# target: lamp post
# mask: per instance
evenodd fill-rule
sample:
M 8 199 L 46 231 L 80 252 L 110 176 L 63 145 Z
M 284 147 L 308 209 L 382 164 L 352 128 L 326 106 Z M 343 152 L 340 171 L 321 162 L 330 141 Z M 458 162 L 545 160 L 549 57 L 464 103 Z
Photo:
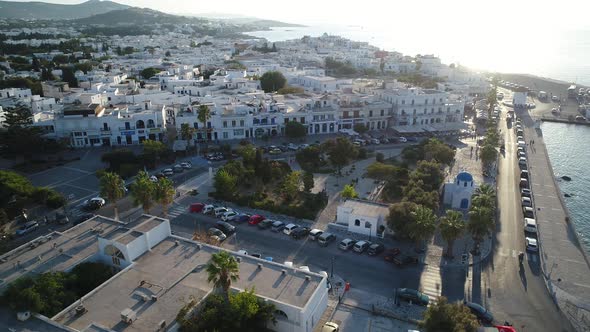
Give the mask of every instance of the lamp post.
M 330 278 L 333 278 L 334 274 L 333 275 L 334 270 L 334 266 L 335 256 L 332 256 L 331 263 L 331 271 Z

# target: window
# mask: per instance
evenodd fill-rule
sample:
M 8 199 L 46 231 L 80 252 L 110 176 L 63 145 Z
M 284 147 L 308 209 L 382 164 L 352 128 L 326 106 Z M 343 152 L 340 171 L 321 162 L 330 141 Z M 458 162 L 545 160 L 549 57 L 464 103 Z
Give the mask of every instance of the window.
M 415 101 L 413 99 L 411 102 L 411 105 L 414 105 Z
M 234 120 L 232 120 L 232 127 L 236 127 L 236 121 Z
M 372 117 L 373 116 L 373 112 L 371 109 L 369 112 L 369 117 Z
M 283 311 L 279 309 L 275 310 L 275 316 L 279 319 L 289 320 L 287 314 Z
M 372 224 L 369 222 L 365 222 L 365 228 L 371 228 Z
M 228 139 L 229 135 L 228 136 L 228 132 L 223 132 L 223 137 L 224 139 Z
M 381 116 L 384 116 L 384 110 L 381 110 L 380 113 Z
M 305 117 L 301 117 L 300 120 L 300 121 L 303 125 L 305 122 Z
M 425 105 L 428 105 L 428 100 L 426 98 L 425 103 Z
M 400 104 L 405 105 L 405 100 L 402 100 L 402 103 Z
M 233 131 L 234 136 L 243 136 L 244 134 L 244 129 L 237 129 Z
M 198 129 L 198 124 L 199 123 L 195 122 L 193 124 L 194 129 Z
M 244 125 L 244 120 L 240 120 L 240 126 L 243 127 Z
M 355 226 L 360 226 L 360 221 L 361 220 L 357 219 L 355 221 Z
M 227 128 L 227 121 L 223 121 L 223 128 Z

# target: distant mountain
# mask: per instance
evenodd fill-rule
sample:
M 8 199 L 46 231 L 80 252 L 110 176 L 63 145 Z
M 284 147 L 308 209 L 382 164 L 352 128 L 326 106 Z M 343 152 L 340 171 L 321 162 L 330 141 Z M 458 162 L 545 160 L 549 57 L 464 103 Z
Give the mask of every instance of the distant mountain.
M 42 2 L 22 2 L 0 1 L 0 18 L 9 19 L 76 19 L 104 13 L 115 10 L 121 10 L 129 7 L 129 6 L 110 1 L 90 0 L 83 3 L 74 5 L 55 4 Z
M 129 7 L 129 8 L 118 10 L 114 10 L 107 13 L 99 14 L 77 20 L 75 21 L 81 24 L 91 24 L 111 26 L 114 25 L 146 25 L 158 23 L 163 24 L 179 24 L 200 21 L 195 18 L 191 18 L 169 14 L 146 8 Z

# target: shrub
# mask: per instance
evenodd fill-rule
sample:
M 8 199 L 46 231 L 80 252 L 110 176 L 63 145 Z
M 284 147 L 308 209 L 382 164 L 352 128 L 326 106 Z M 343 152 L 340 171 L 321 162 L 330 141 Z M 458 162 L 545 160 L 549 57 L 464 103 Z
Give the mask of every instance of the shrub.
M 48 197 L 47 198 L 46 205 L 51 208 L 56 209 L 62 207 L 66 204 L 66 200 L 64 196 L 57 192 L 52 190 Z
M 383 153 L 377 152 L 375 158 L 376 156 L 376 161 L 378 162 L 382 162 L 380 163 L 384 162 L 384 157 Z

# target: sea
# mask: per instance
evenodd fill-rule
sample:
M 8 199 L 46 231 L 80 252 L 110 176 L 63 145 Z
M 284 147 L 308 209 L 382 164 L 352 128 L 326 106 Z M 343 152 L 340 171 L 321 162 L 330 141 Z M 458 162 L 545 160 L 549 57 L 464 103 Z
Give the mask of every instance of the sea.
M 522 33 L 498 33 L 494 40 L 487 38 L 468 38 L 461 34 L 439 33 L 429 30 L 394 31 L 385 28 L 354 25 L 334 25 L 327 24 L 301 27 L 282 27 L 264 31 L 255 31 L 245 33 L 253 36 L 264 38 L 272 42 L 301 38 L 306 35 L 316 37 L 325 34 L 338 35 L 352 40 L 366 42 L 387 51 L 396 51 L 407 55 L 430 54 L 438 56 L 445 64 L 456 63 L 473 69 L 509 73 L 520 73 L 529 74 L 590 86 L 590 30 L 550 30 L 543 32 L 533 30 Z

